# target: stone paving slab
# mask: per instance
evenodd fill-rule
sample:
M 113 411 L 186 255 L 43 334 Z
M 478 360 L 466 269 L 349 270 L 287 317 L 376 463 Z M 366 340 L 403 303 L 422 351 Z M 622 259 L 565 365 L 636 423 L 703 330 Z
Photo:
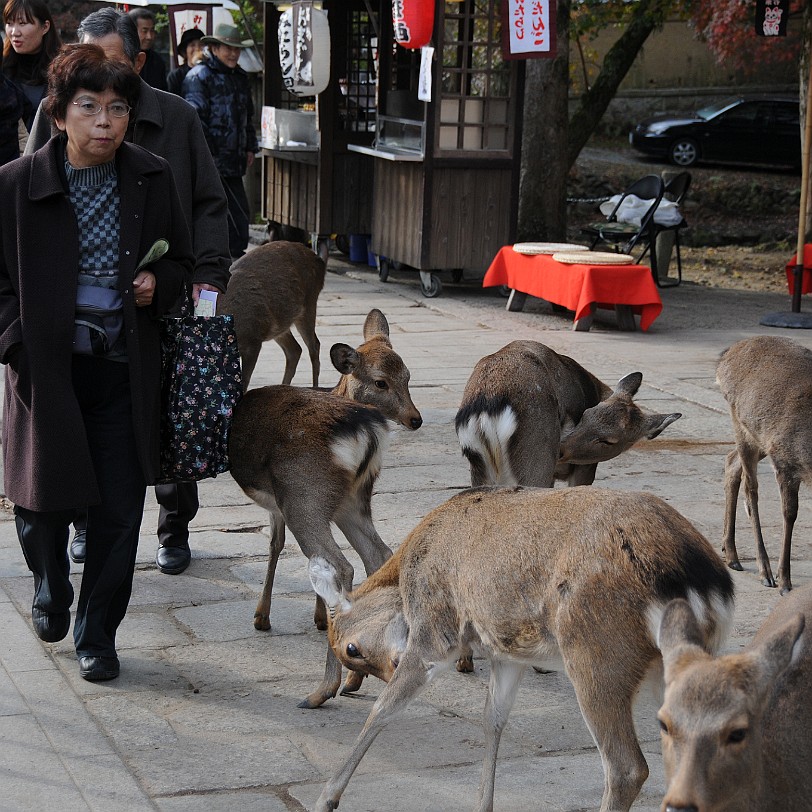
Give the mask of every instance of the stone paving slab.
M 155 569 L 157 506 L 150 488 L 141 532 L 132 604 L 119 633 L 122 673 L 114 682 L 90 684 L 79 677 L 71 636 L 56 644 L 40 643 L 30 625 L 31 578 L 22 558 L 9 512 L 0 516 L 0 809 L 122 810 L 299 812 L 311 808 L 325 780 L 351 746 L 383 684 L 369 678 L 355 697 L 339 697 L 311 712 L 296 706 L 322 679 L 327 639 L 312 626 L 313 598 L 303 557 L 291 533 L 278 565 L 269 633 L 253 629 L 253 615 L 267 566 L 268 514 L 248 500 L 228 474 L 200 484 L 201 509 L 191 527 L 192 565 L 181 577 L 164 576 Z M 441 298 L 423 299 L 415 272 L 394 273 L 386 285 L 367 266 L 353 266 L 334 256 L 321 298 L 317 328 L 321 343 L 321 386 L 331 386 L 339 379 L 328 358 L 332 343 L 360 344 L 365 314 L 379 306 L 389 319 L 393 344 L 412 370 L 412 395 L 426 422 L 418 432 L 394 429 L 373 498 L 373 516 L 382 539 L 395 548 L 426 513 L 469 484 L 469 471 L 455 438 L 453 421 L 465 383 L 477 359 L 520 337 L 538 340 L 574 358 L 611 386 L 626 373 L 640 369 L 645 378 L 637 399 L 647 410 L 684 415 L 660 436 L 599 467 L 596 485 L 656 493 L 678 508 L 718 547 L 722 529 L 724 456 L 733 446 L 727 407 L 714 382 L 718 354 L 734 340 L 758 333 L 788 334 L 757 326 L 760 315 L 790 306 L 785 295 L 711 290 L 688 284 L 661 291 L 665 310 L 647 334 L 617 332 L 612 312 L 599 311 L 590 333 L 573 333 L 570 320 L 531 298 L 522 313 L 506 312 L 504 298 L 473 283 L 446 284 Z M 487 661 L 476 659 L 474 675 L 445 674 L 380 735 L 347 788 L 341 809 L 428 812 L 471 809 L 478 784 L 484 736 L 481 726 L 488 675 Z M 598 808 L 602 789 L 600 759 L 579 713 L 573 689 L 562 672 L 526 675 L 499 752 L 495 809 L 500 812 L 535 808 L 568 812 Z M 742 647 L 779 596 L 758 585 L 749 522 L 739 506 L 739 549 L 745 571 L 733 574 L 739 598 L 728 650 Z M 657 697 L 643 697 L 635 716 L 651 774 L 633 810 L 658 810 L 664 784 L 655 716 Z M 812 503 L 803 493 L 792 553 L 795 584 L 812 580 Z M 760 467 L 760 505 L 768 549 L 777 563 L 781 521 L 777 489 L 767 462 Z M 263 349 L 252 385 L 280 382 L 283 353 L 272 342 Z M 335 538 L 362 579 L 363 566 L 338 530 Z M 293 384 L 310 386 L 312 370 L 303 356 Z M 812 335 L 793 330 L 789 336 L 812 348 Z M 71 566 L 77 591 L 83 568 Z

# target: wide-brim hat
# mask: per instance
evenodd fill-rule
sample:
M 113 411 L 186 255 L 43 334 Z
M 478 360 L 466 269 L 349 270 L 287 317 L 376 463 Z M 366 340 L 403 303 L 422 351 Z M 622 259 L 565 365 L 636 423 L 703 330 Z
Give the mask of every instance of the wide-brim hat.
M 205 35 L 203 31 L 197 28 L 191 28 L 184 31 L 177 45 L 177 51 L 181 54 L 185 52 L 186 47 L 193 41 L 203 39 Z
M 241 48 L 252 47 L 254 43 L 253 39 L 241 40 L 239 29 L 235 26 L 224 24 L 219 24 L 216 28 L 214 34 L 201 37 L 201 42 L 205 45 L 218 44 Z

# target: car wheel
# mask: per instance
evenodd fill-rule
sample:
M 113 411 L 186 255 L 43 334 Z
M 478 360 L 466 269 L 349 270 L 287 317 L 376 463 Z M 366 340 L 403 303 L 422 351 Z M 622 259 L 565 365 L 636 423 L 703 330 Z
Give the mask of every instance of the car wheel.
M 686 167 L 691 166 L 696 163 L 699 157 L 699 149 L 697 143 L 691 139 L 687 138 L 682 138 L 673 142 L 670 148 L 669 155 L 671 162 L 679 166 Z

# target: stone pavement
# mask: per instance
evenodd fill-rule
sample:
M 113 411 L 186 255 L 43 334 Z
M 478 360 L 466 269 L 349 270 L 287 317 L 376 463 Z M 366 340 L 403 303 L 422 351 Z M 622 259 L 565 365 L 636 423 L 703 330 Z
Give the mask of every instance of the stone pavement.
M 270 632 L 255 632 L 251 621 L 267 558 L 267 514 L 247 499 L 227 474 L 200 484 L 201 509 L 192 527 L 193 564 L 180 576 L 161 575 L 154 566 L 157 511 L 151 490 L 142 528 L 132 602 L 119 634 L 121 677 L 109 683 L 87 683 L 80 678 L 70 636 L 56 645 L 39 642 L 30 625 L 32 581 L 22 558 L 10 512 L 0 513 L 0 810 L 227 810 L 293 812 L 311 808 L 325 780 L 347 753 L 383 684 L 369 678 L 358 696 L 334 698 L 318 710 L 300 710 L 296 704 L 321 680 L 326 638 L 311 625 L 313 599 L 304 559 L 291 537 L 277 572 Z M 455 439 L 453 420 L 465 382 L 478 358 L 517 338 L 534 338 L 572 356 L 609 384 L 637 369 L 645 376 L 638 400 L 647 409 L 684 414 L 663 435 L 598 468 L 598 486 L 656 492 L 685 514 L 718 546 L 723 516 L 722 464 L 733 439 L 725 404 L 713 380 L 717 354 L 736 339 L 762 332 L 782 333 L 812 347 L 810 333 L 761 329 L 757 319 L 766 312 L 789 309 L 789 296 L 712 290 L 690 285 L 661 291 L 666 308 L 649 333 L 618 333 L 611 313 L 600 312 L 591 333 L 577 333 L 544 302 L 529 302 L 524 313 L 506 313 L 503 299 L 473 282 L 447 284 L 440 299 L 423 299 L 415 272 L 397 272 L 383 285 L 373 270 L 333 258 L 319 305 L 318 331 L 322 346 L 322 385 L 335 383 L 328 352 L 334 341 L 360 344 L 363 319 L 372 306 L 382 309 L 390 321 L 393 344 L 412 370 L 412 395 L 426 422 L 416 433 L 395 429 L 373 500 L 373 515 L 383 540 L 396 547 L 425 513 L 468 485 L 468 470 Z M 446 674 L 378 737 L 343 796 L 341 810 L 428 812 L 471 809 L 474 801 L 483 751 L 482 721 L 488 665 L 478 658 L 475 675 Z M 496 811 L 597 809 L 603 785 L 600 761 L 563 673 L 526 675 L 501 746 L 496 785 Z M 742 646 L 779 595 L 758 585 L 749 526 L 740 507 L 740 552 L 746 572 L 734 574 L 739 601 L 729 649 Z M 633 809 L 655 812 L 663 792 L 655 700 L 644 696 L 636 717 L 651 775 Z M 796 586 L 812 577 L 812 503 L 804 496 L 796 529 L 793 570 Z M 761 480 L 762 517 L 773 563 L 777 562 L 781 519 L 774 480 L 765 464 Z M 253 386 L 280 382 L 282 351 L 272 343 L 262 351 Z M 310 366 L 303 357 L 294 383 L 308 385 Z M 71 567 L 77 592 L 82 567 Z

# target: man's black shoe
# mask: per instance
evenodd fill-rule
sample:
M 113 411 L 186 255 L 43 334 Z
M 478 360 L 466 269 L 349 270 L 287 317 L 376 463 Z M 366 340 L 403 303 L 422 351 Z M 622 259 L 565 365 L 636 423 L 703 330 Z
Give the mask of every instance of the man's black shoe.
M 117 657 L 87 656 L 79 658 L 80 676 L 86 680 L 91 681 L 104 681 L 113 679 L 119 676 L 120 670 L 120 665 Z
M 69 546 L 69 556 L 72 562 L 77 564 L 81 564 L 85 562 L 86 554 L 86 530 L 77 530 Z
M 156 555 L 156 563 L 159 570 L 165 574 L 177 575 L 185 571 L 189 566 L 191 559 L 191 550 L 188 546 L 159 546 Z
M 65 638 L 68 632 L 70 624 L 70 611 L 58 612 L 49 612 L 32 606 L 32 620 L 34 629 L 39 638 L 46 642 L 57 642 Z

